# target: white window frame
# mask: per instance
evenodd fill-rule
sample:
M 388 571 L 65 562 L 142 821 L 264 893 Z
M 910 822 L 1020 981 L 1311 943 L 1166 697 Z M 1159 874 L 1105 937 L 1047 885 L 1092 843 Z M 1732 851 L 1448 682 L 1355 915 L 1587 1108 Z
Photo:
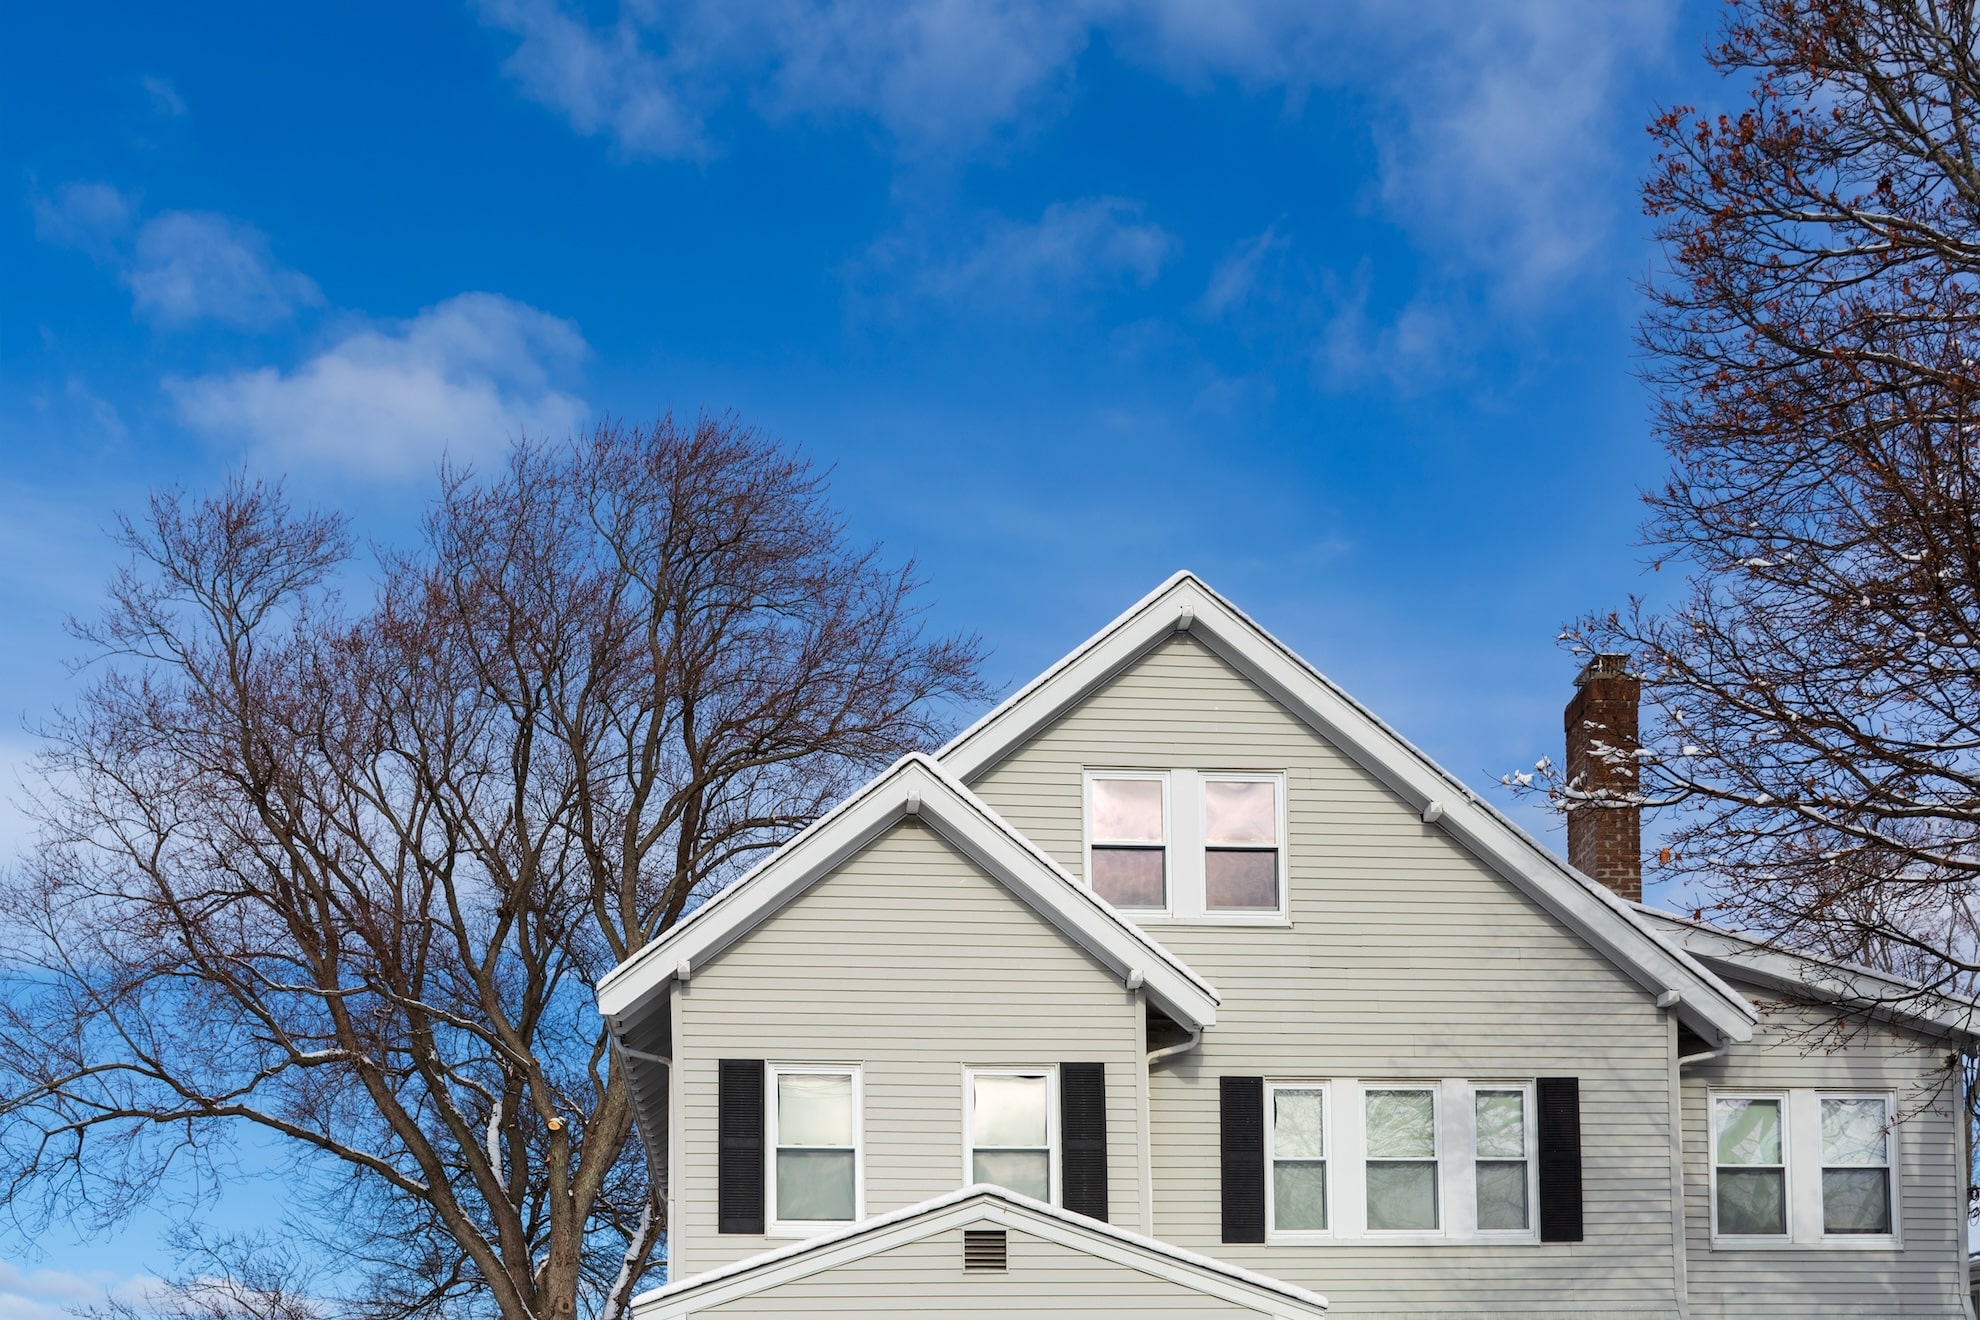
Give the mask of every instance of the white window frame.
M 1359 1212 L 1366 1238 L 1377 1240 L 1444 1240 L 1450 1236 L 1450 1183 L 1446 1150 L 1449 1144 L 1445 1130 L 1450 1111 L 1448 1100 L 1449 1084 L 1435 1080 L 1394 1081 L 1379 1080 L 1362 1082 L 1358 1116 L 1363 1138 L 1360 1162 L 1362 1168 Z M 1366 1226 L 1367 1206 L 1367 1168 L 1372 1165 L 1394 1163 L 1423 1163 L 1420 1159 L 1374 1158 L 1367 1154 L 1366 1131 L 1367 1093 L 1376 1091 L 1426 1092 L 1432 1097 L 1433 1170 L 1436 1204 L 1436 1226 L 1429 1228 L 1380 1229 Z
M 1468 1212 L 1473 1232 L 1478 1239 L 1488 1241 L 1537 1242 L 1539 1216 L 1536 1087 L 1531 1079 L 1498 1080 L 1470 1080 L 1462 1122 L 1469 1129 Z M 1476 1130 L 1476 1096 L 1480 1092 L 1518 1092 L 1522 1094 L 1523 1140 L 1527 1178 L 1527 1224 L 1525 1228 L 1488 1230 L 1477 1226 L 1476 1168 L 1480 1162 L 1502 1162 L 1492 1157 L 1483 1157 L 1478 1153 Z
M 1056 1206 L 1061 1202 L 1062 1153 L 1060 1140 L 1059 1083 L 1056 1065 L 999 1065 L 965 1066 L 962 1080 L 962 1186 L 972 1185 L 974 1178 L 974 1080 L 980 1076 L 1026 1077 L 1042 1075 L 1046 1083 L 1046 1135 L 1048 1158 L 1049 1203 Z
M 1199 789 L 1196 793 L 1198 913 L 1195 918 L 1206 922 L 1244 924 L 1285 924 L 1289 908 L 1287 776 L 1283 771 L 1220 771 L 1200 771 L 1195 777 Z M 1275 808 L 1276 905 L 1269 909 L 1211 909 L 1207 896 L 1207 856 L 1211 846 L 1208 840 L 1207 795 L 1200 786 L 1210 782 L 1245 783 L 1270 783 L 1274 786 Z
M 1177 859 L 1175 797 L 1169 770 L 1086 769 L 1082 779 L 1083 881 L 1089 891 L 1093 890 L 1094 813 L 1093 781 L 1097 780 L 1134 780 L 1159 782 L 1162 787 L 1162 819 L 1163 905 L 1155 907 L 1122 907 L 1117 910 L 1134 917 L 1167 916 L 1176 909 L 1176 863 Z M 1098 846 L 1105 848 L 1109 843 L 1101 842 Z M 1129 847 L 1146 845 L 1119 845 Z
M 1275 1080 L 1267 1082 L 1264 1088 L 1264 1123 L 1266 1172 L 1265 1206 L 1268 1243 L 1296 1244 L 1328 1241 L 1334 1238 L 1337 1224 L 1337 1163 L 1339 1158 L 1334 1138 L 1335 1108 L 1332 1085 L 1326 1081 Z M 1325 1165 L 1326 1229 L 1280 1230 L 1276 1224 L 1276 1199 L 1275 1188 L 1277 1159 L 1273 1149 L 1275 1126 L 1274 1097 L 1279 1091 L 1318 1091 L 1322 1098 L 1322 1161 Z
M 1789 1091 L 1745 1088 L 1708 1089 L 1706 1109 L 1706 1151 L 1709 1167 L 1710 1222 L 1713 1244 L 1744 1249 L 1776 1249 L 1795 1245 L 1797 1177 L 1796 1157 L 1800 1144 L 1795 1131 L 1794 1110 Z M 1718 1189 L 1720 1169 L 1717 1116 L 1720 1100 L 1775 1101 L 1779 1103 L 1782 1170 L 1784 1183 L 1784 1231 L 1779 1234 L 1737 1234 L 1722 1232 L 1720 1227 Z M 1732 1166 L 1739 1168 L 1768 1166 Z
M 1810 1144 L 1813 1167 L 1813 1227 L 1821 1245 L 1835 1249 L 1887 1249 L 1901 1245 L 1900 1166 L 1898 1111 L 1893 1093 L 1873 1090 L 1819 1089 L 1812 1093 L 1812 1140 Z M 1827 1167 L 1822 1143 L 1821 1104 L 1827 1100 L 1877 1100 L 1882 1102 L 1887 1121 L 1885 1169 L 1889 1202 L 1891 1232 L 1884 1234 L 1831 1233 L 1827 1231 L 1824 1200 L 1826 1183 L 1823 1174 Z
M 766 1142 L 765 1177 L 766 1236 L 808 1237 L 823 1231 L 863 1221 L 867 1217 L 864 1190 L 864 1139 L 863 1066 L 858 1064 L 824 1063 L 770 1063 L 768 1069 L 765 1124 Z M 779 1100 L 778 1079 L 786 1075 L 844 1075 L 852 1078 L 854 1212 L 852 1220 L 783 1220 L 777 1217 L 777 1168 Z

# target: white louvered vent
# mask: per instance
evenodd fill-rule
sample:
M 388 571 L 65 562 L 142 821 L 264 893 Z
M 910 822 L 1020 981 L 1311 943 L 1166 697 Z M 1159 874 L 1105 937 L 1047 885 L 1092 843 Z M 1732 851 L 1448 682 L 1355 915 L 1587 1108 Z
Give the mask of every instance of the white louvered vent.
M 965 1230 L 963 1234 L 963 1247 L 964 1267 L 966 1271 L 1003 1271 L 1007 1269 L 1007 1236 L 1005 1230 Z

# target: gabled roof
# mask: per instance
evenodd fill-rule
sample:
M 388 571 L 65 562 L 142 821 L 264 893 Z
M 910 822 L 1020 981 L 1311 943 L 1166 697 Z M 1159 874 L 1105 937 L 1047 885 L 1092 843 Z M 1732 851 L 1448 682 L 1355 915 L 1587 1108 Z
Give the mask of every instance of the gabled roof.
M 1880 1016 L 1938 1032 L 1980 1036 L 1980 1002 L 1941 992 L 1862 966 L 1780 946 L 1767 940 L 1654 908 L 1637 907 L 1644 919 L 1694 956 L 1730 976 L 1797 997 L 1832 1003 L 1846 1009 Z
M 1174 955 L 1089 892 L 939 764 L 916 753 L 902 759 L 799 834 L 684 921 L 605 976 L 598 985 L 599 1008 L 615 1025 L 673 980 L 682 980 L 904 818 L 915 816 L 1122 979 L 1131 983 L 1138 975 L 1151 1000 L 1178 1022 L 1197 1029 L 1215 1024 L 1218 992 Z
M 1293 1285 L 1091 1219 L 997 1187 L 979 1184 L 701 1274 L 633 1298 L 634 1320 L 676 1320 L 960 1227 L 985 1224 L 1036 1236 L 1104 1260 L 1168 1280 L 1192 1291 L 1287 1320 L 1305 1320 L 1325 1314 L 1326 1298 Z
M 1040 731 L 1176 632 L 1186 631 L 1543 907 L 1659 999 L 1675 991 L 1679 1016 L 1696 1030 L 1725 1040 L 1748 1041 L 1758 1013 L 1712 972 L 1648 925 L 1628 903 L 1565 863 L 1191 573 L 1180 571 L 1055 665 L 953 739 L 936 756 L 960 781 L 973 782 Z

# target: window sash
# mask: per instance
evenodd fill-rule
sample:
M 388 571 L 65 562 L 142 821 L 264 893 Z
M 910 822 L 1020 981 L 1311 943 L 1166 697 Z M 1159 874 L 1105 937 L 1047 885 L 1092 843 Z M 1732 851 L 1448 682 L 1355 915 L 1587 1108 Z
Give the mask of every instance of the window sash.
M 1285 776 L 1276 773 L 1204 772 L 1198 776 L 1199 790 L 1198 817 L 1204 857 L 1204 910 L 1212 917 L 1269 914 L 1284 911 L 1286 883 L 1283 855 L 1286 827 Z M 1271 807 L 1268 817 L 1271 841 L 1218 840 L 1213 838 L 1210 818 L 1212 793 L 1215 785 L 1263 785 L 1270 789 Z M 1272 862 L 1272 895 L 1269 902 L 1219 903 L 1212 894 L 1215 856 L 1268 855 Z
M 1371 1085 L 1363 1091 L 1364 1168 L 1366 1231 L 1371 1236 L 1386 1234 L 1437 1233 L 1443 1229 L 1442 1123 L 1441 1088 L 1410 1085 Z M 1376 1096 L 1419 1095 L 1430 1097 L 1430 1148 L 1427 1154 L 1377 1156 L 1366 1152 L 1374 1145 L 1368 1138 L 1370 1103 Z M 1375 1205 L 1377 1182 L 1395 1190 L 1407 1186 L 1397 1175 L 1409 1169 L 1423 1169 L 1428 1171 L 1429 1224 L 1377 1224 Z
M 1475 1231 L 1482 1235 L 1530 1236 L 1535 1230 L 1537 1201 L 1535 1156 L 1536 1118 L 1533 1089 L 1529 1084 L 1475 1083 L 1472 1088 L 1473 1141 L 1472 1145 L 1473 1207 Z M 1483 1101 L 1490 1097 L 1517 1097 L 1520 1109 L 1518 1130 L 1519 1148 L 1516 1154 L 1508 1150 L 1485 1151 L 1478 1117 Z M 1521 1222 L 1516 1225 L 1486 1226 L 1486 1190 L 1485 1170 L 1517 1170 L 1517 1179 L 1495 1180 L 1506 1182 L 1505 1192 L 1517 1187 Z
M 1331 1133 L 1331 1099 L 1328 1086 L 1317 1083 L 1269 1083 L 1265 1089 L 1268 1186 L 1266 1190 L 1268 1238 L 1298 1239 L 1331 1234 L 1333 1183 L 1331 1172 L 1333 1153 Z M 1283 1095 L 1310 1095 L 1318 1098 L 1319 1124 L 1317 1154 L 1300 1150 L 1282 1154 L 1279 1138 L 1279 1097 Z M 1313 1199 L 1317 1181 L 1318 1224 L 1287 1224 L 1282 1221 L 1283 1212 L 1295 1198 Z M 1287 1176 L 1282 1184 L 1282 1170 Z
M 1816 1107 L 1820 1129 L 1818 1136 L 1820 1164 L 1821 1231 L 1825 1237 L 1857 1240 L 1891 1236 L 1895 1230 L 1896 1210 L 1893 1183 L 1893 1147 L 1895 1136 L 1890 1099 L 1883 1095 L 1823 1094 L 1817 1098 Z M 1829 1106 L 1833 1104 L 1876 1105 L 1881 1124 L 1881 1158 L 1877 1161 L 1835 1162 L 1828 1140 Z M 1841 1176 L 1838 1182 L 1868 1185 L 1867 1175 L 1875 1175 L 1882 1215 L 1881 1226 L 1868 1228 L 1836 1227 L 1834 1215 L 1848 1211 L 1848 1206 L 1832 1204 L 1832 1174 Z
M 1096 874 L 1095 855 L 1134 853 L 1152 854 L 1157 858 L 1159 897 L 1152 903 L 1118 903 L 1121 910 L 1137 912 L 1166 912 L 1172 904 L 1172 881 L 1168 855 L 1173 836 L 1172 814 L 1173 810 L 1170 776 L 1166 771 L 1092 770 L 1085 775 L 1084 827 L 1087 843 L 1086 886 L 1104 900 Z M 1117 838 L 1099 833 L 1096 785 L 1109 782 L 1137 782 L 1158 784 L 1160 791 L 1160 821 L 1159 838 L 1155 840 Z
M 967 1185 L 982 1181 L 1004 1184 L 996 1178 L 978 1176 L 986 1161 L 979 1157 L 1007 1158 L 1002 1162 L 1015 1167 L 1009 1157 L 1040 1156 L 1044 1162 L 1043 1179 L 1027 1188 L 1010 1189 L 1056 1205 L 1060 1171 L 1057 1102 L 1056 1069 L 1048 1068 L 986 1068 L 965 1070 L 964 1093 L 966 1110 L 964 1178 Z M 981 1140 L 976 1082 L 986 1078 L 1017 1078 L 1041 1081 L 1040 1093 L 1044 1144 L 1006 1144 Z
M 1780 1093 L 1712 1093 L 1708 1097 L 1710 1155 L 1712 1162 L 1712 1215 L 1715 1234 L 1724 1237 L 1772 1240 L 1791 1240 L 1794 1230 L 1794 1207 L 1788 1172 L 1795 1148 L 1788 1097 Z M 1729 1122 L 1755 1104 L 1772 1106 L 1775 1114 L 1775 1140 L 1778 1160 L 1731 1162 L 1722 1147 Z M 1728 1196 L 1743 1188 L 1749 1191 L 1772 1187 L 1778 1190 L 1767 1194 L 1778 1206 L 1778 1228 L 1727 1227 Z
M 766 1097 L 766 1138 L 770 1157 L 764 1161 L 769 1194 L 766 1198 L 770 1231 L 852 1222 L 864 1217 L 863 1176 L 863 1071 L 855 1065 L 779 1064 L 770 1067 L 770 1083 Z M 781 1114 L 784 1078 L 809 1076 L 847 1078 L 851 1087 L 850 1145 L 786 1141 Z M 824 1169 L 842 1162 L 849 1166 L 848 1213 L 842 1217 L 817 1218 L 784 1215 L 785 1205 L 802 1193 L 785 1185 L 785 1168 L 795 1171 L 802 1168 Z

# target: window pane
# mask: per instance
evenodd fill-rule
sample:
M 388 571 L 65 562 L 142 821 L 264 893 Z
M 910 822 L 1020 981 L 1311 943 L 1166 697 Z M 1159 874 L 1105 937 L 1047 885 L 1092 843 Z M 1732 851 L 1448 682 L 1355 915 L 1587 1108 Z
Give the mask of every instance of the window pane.
M 1882 1166 L 1887 1163 L 1886 1102 L 1880 1098 L 1822 1099 L 1823 1165 L 1828 1166 Z
M 1785 1235 L 1784 1171 L 1776 1169 L 1721 1169 L 1718 1174 L 1718 1229 L 1721 1234 Z
M 1825 1169 L 1823 1175 L 1823 1204 L 1824 1232 L 1834 1234 L 1889 1234 L 1891 1230 L 1888 1178 L 1885 1169 L 1846 1168 L 1842 1169 Z
M 1274 1155 L 1280 1157 L 1319 1160 L 1324 1157 L 1323 1092 L 1316 1090 L 1288 1090 L 1274 1091 Z
M 981 1075 L 974 1077 L 974 1147 L 1045 1147 L 1047 1143 L 1046 1129 L 1047 1081 L 1044 1076 L 1014 1076 Z
M 1096 895 L 1117 907 L 1164 907 L 1164 850 L 1157 848 L 1105 848 L 1096 846 L 1092 850 L 1092 887 Z
M 1322 1230 L 1326 1229 L 1326 1165 L 1320 1162 L 1277 1162 L 1274 1167 L 1274 1222 L 1279 1231 Z
M 1519 1091 L 1478 1091 L 1475 1100 L 1476 1124 L 1476 1154 L 1481 1158 L 1522 1159 L 1526 1154 L 1525 1143 L 1524 1093 Z
M 1162 798 L 1163 782 L 1155 779 L 1097 779 L 1091 780 L 1092 820 L 1092 839 L 1096 841 L 1158 843 L 1163 842 Z
M 1433 1230 L 1437 1228 L 1436 1199 L 1436 1167 L 1433 1162 L 1409 1163 L 1369 1163 L 1366 1168 L 1368 1199 L 1367 1226 L 1372 1230 Z
M 1480 1162 L 1476 1167 L 1477 1211 L 1477 1228 L 1486 1231 L 1524 1230 L 1528 1227 L 1527 1210 L 1528 1177 L 1526 1162 Z
M 1432 1092 L 1411 1090 L 1371 1090 L 1366 1093 L 1366 1127 L 1367 1155 L 1371 1158 L 1426 1158 L 1434 1155 L 1434 1101 Z
M 1272 781 L 1248 782 L 1205 780 L 1203 784 L 1206 812 L 1206 841 L 1212 845 L 1275 845 L 1277 841 L 1276 783 Z
M 1045 1151 L 978 1151 L 974 1152 L 973 1165 L 974 1182 L 994 1184 L 1043 1201 L 1050 1201 L 1049 1156 Z
M 1256 909 L 1275 910 L 1278 906 L 1278 855 L 1276 850 L 1223 851 L 1214 849 L 1206 852 L 1206 906 L 1211 909 Z
M 813 1074 L 781 1074 L 777 1076 L 778 1142 L 779 1146 L 825 1146 L 848 1147 L 853 1146 L 853 1081 L 849 1075 Z
M 776 1153 L 776 1218 L 787 1221 L 830 1220 L 851 1220 L 854 1216 L 854 1154 L 850 1151 L 779 1149 Z
M 1721 1098 L 1716 1101 L 1717 1127 L 1717 1163 L 1724 1165 L 1778 1165 L 1782 1163 L 1780 1101 L 1771 1099 L 1758 1100 Z

